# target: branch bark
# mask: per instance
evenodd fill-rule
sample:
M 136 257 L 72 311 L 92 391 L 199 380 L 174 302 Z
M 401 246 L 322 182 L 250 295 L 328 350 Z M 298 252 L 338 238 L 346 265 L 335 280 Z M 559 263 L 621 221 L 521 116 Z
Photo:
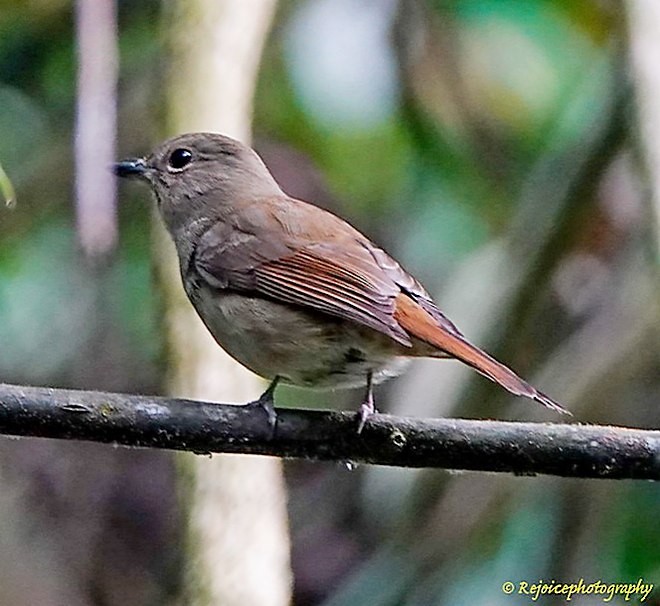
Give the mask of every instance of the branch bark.
M 527 475 L 546 474 L 568 477 L 660 480 L 660 431 L 596 425 L 531 423 L 454 419 L 411 419 L 379 414 L 370 419 L 362 434 L 357 435 L 354 413 L 292 409 L 279 409 L 275 435 L 270 431 L 264 411 L 255 406 L 240 406 L 158 397 L 19 386 L 0 384 L 0 434 L 86 440 L 130 446 L 192 451 L 199 454 L 220 453 L 239 453 L 408 467 L 436 467 L 458 470 L 505 472 Z

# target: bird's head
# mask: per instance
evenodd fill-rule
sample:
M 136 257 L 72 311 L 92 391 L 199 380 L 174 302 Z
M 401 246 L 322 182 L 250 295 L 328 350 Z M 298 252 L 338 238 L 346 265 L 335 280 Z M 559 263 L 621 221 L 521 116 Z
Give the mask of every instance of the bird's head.
M 172 138 L 164 142 L 146 157 L 127 159 L 114 164 L 114 174 L 126 178 L 135 178 L 148 182 L 155 194 L 160 212 L 168 228 L 172 234 L 201 217 L 211 218 L 230 209 L 231 205 L 243 201 L 283 194 L 281 190 L 259 156 L 249 147 L 232 138 L 217 133 L 189 133 Z

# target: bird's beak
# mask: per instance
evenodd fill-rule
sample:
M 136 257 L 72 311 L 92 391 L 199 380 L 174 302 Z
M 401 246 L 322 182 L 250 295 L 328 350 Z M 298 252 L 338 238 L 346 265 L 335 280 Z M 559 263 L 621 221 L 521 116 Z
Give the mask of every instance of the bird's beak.
M 113 171 L 115 175 L 125 178 L 137 178 L 144 177 L 147 167 L 144 158 L 129 158 L 116 163 L 113 166 Z

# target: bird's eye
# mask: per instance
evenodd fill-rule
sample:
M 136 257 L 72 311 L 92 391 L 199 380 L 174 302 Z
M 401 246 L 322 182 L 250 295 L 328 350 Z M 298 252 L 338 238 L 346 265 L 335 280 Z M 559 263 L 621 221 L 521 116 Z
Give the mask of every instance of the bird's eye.
M 189 149 L 183 148 L 176 148 L 170 155 L 168 161 L 168 165 L 171 169 L 180 170 L 186 167 L 191 162 L 193 157 L 192 153 Z

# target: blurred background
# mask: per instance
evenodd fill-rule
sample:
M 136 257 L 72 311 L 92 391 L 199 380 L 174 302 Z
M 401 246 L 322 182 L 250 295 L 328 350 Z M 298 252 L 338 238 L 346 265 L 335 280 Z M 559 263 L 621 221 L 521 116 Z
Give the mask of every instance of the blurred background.
M 653 428 L 660 425 L 657 233 L 636 107 L 626 4 L 616 0 L 282 0 L 264 50 L 254 105 L 253 143 L 287 193 L 329 208 L 367 233 L 415 274 L 464 333 L 574 412 L 577 421 Z M 499 590 L 504 580 L 600 579 L 606 582 L 660 582 L 660 490 L 651 483 L 583 480 L 287 462 L 295 605 L 518 604 Z M 17 190 L 17 208 L 0 211 L 0 378 L 2 382 L 162 394 L 164 363 L 159 291 L 151 277 L 151 208 L 147 188 L 121 187 L 116 248 L 89 261 L 76 228 L 74 150 L 78 60 L 74 8 L 63 0 L 0 0 L 0 162 Z M 0 438 L 0 604 L 175 604 L 179 600 L 182 514 L 176 496 L 172 455 L 88 444 Z M 167 60 L 161 1 L 118 1 L 119 80 L 117 157 L 144 154 L 164 137 L 162 73 Z M 518 401 L 456 362 L 422 362 L 377 392 L 378 406 L 397 415 L 562 421 L 529 401 Z M 314 394 L 289 388 L 279 393 L 279 404 L 355 409 L 359 393 Z

